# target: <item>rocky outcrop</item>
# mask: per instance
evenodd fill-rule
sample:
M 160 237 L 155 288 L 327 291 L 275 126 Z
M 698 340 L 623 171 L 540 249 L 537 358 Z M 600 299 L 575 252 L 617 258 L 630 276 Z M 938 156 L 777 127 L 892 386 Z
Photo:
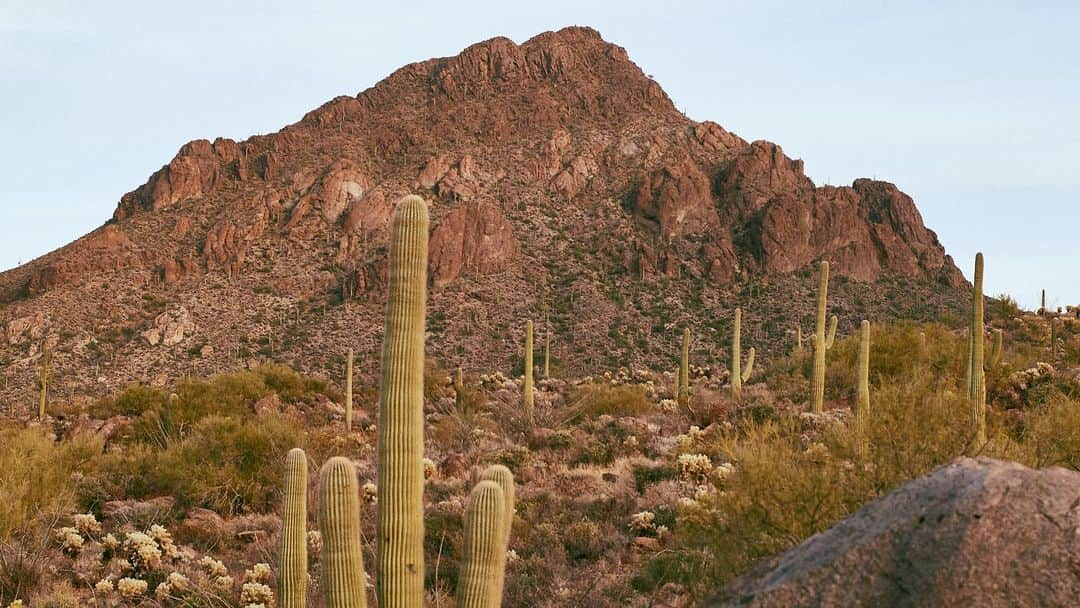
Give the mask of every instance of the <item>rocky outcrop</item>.
M 161 313 L 154 319 L 152 326 L 141 334 L 150 346 L 161 345 L 167 347 L 178 344 L 195 333 L 196 326 L 192 317 L 186 307 L 181 307 Z
M 655 223 L 665 239 L 676 239 L 689 234 L 701 234 L 718 228 L 720 222 L 711 193 L 710 180 L 694 162 L 687 158 L 649 174 L 638 190 L 636 198 L 636 209 L 640 218 Z
M 1080 473 L 1059 468 L 1032 470 L 1020 465 L 983 458 L 962 458 L 898 489 L 867 506 L 824 533 L 816 535 L 790 551 L 768 561 L 706 605 L 718 607 L 859 606 L 928 606 L 955 607 L 1070 606 L 1080 597 Z
M 27 285 L 27 292 L 33 295 L 40 294 L 64 284 L 75 283 L 84 276 L 94 272 L 122 269 L 137 261 L 138 248 L 118 226 L 109 224 L 101 227 L 62 249 L 59 255 L 48 256 L 34 270 Z
M 518 244 L 511 224 L 493 204 L 462 204 L 442 219 L 432 233 L 429 247 L 430 267 L 433 282 L 437 286 L 443 286 L 468 273 L 489 274 L 503 269 L 518 254 Z

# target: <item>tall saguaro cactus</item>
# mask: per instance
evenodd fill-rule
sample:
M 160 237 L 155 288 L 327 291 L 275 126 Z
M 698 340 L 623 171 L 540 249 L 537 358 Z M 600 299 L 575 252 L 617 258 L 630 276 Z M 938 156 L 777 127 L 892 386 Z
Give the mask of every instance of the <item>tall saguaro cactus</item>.
M 685 408 L 689 402 L 689 360 L 690 338 L 690 332 L 689 328 L 685 328 L 683 333 L 680 364 L 678 378 L 678 403 Z
M 857 438 L 857 443 L 860 453 L 866 449 L 866 430 L 870 409 L 869 378 L 869 370 L 871 326 L 869 321 L 863 319 L 861 326 L 857 368 L 857 398 L 854 416 Z
M 504 494 L 498 483 L 491 481 L 481 481 L 474 487 L 468 499 L 465 512 L 465 553 L 461 575 L 458 584 L 458 608 L 498 608 L 501 604 L 501 590 L 499 586 L 500 553 L 506 554 L 502 548 L 504 513 L 506 509 Z
M 364 569 L 359 521 L 358 487 L 354 465 L 346 457 L 332 457 L 321 468 L 319 487 L 319 523 L 323 545 L 322 567 L 323 571 L 322 584 L 327 608 L 366 608 L 366 575 Z
M 280 608 L 305 608 L 308 582 L 307 527 L 307 509 L 308 467 L 305 452 L 296 447 L 288 453 L 286 460 L 286 469 L 284 481 L 284 496 L 280 540 L 279 563 L 279 598 Z
M 480 481 L 492 481 L 498 484 L 502 491 L 504 499 L 503 520 L 501 526 L 501 534 L 496 587 L 494 596 L 498 601 L 502 598 L 505 580 L 506 559 L 515 511 L 515 489 L 513 473 L 503 465 L 492 465 L 485 469 L 480 476 Z M 493 605 L 500 606 L 499 601 Z
M 752 373 L 755 355 L 755 350 L 752 346 L 749 352 L 745 371 L 742 370 L 741 357 L 741 308 L 735 308 L 732 344 L 731 383 L 732 397 L 736 400 L 740 400 L 742 387 L 743 382 L 747 381 Z
M 825 372 L 825 353 L 833 346 L 837 324 L 837 318 L 833 316 L 830 323 L 830 327 L 827 335 L 825 330 L 829 271 L 829 265 L 827 261 L 821 261 L 820 268 L 819 290 L 817 298 L 816 321 L 816 328 L 813 346 L 814 350 L 813 370 L 811 394 L 812 411 L 819 414 L 823 412 Z
M 534 393 L 533 370 L 533 321 L 527 320 L 525 328 L 524 376 L 523 385 L 523 402 L 527 420 L 531 426 L 534 421 Z
M 345 393 L 345 424 L 347 432 L 351 432 L 352 428 L 353 408 L 353 367 L 354 353 L 352 348 L 349 348 L 347 353 L 346 366 Z
M 985 417 L 986 391 L 984 369 L 984 338 L 985 334 L 984 315 L 983 283 L 984 261 L 983 254 L 979 252 L 976 256 L 974 273 L 972 315 L 970 333 L 969 381 L 968 392 L 971 410 L 971 420 L 974 436 L 974 449 L 978 450 L 986 441 L 986 422 Z
M 423 515 L 423 449 L 424 334 L 425 329 L 429 217 L 426 202 L 418 196 L 405 196 L 398 204 L 392 219 L 389 261 L 389 294 L 382 360 L 380 399 L 377 478 L 378 482 L 376 529 L 378 570 L 377 595 L 379 608 L 420 608 L 423 603 L 424 562 L 423 547 L 424 526 Z

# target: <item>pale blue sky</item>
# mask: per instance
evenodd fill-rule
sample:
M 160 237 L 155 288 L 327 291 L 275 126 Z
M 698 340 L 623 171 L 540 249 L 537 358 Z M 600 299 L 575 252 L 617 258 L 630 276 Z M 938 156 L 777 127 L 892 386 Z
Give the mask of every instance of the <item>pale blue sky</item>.
M 925 218 L 967 274 L 978 248 L 987 256 L 986 292 L 1010 292 L 1028 307 L 1036 305 L 1039 288 L 1046 287 L 1051 305 L 1080 304 L 1080 26 L 1080 2 L 649 2 L 545 1 L 519 6 L 510 2 L 79 2 L 0 0 L 0 269 L 26 261 L 78 237 L 108 219 L 118 198 L 168 161 L 186 140 L 224 136 L 235 138 L 275 131 L 338 94 L 355 95 L 407 62 L 454 54 L 471 43 L 502 34 L 520 42 L 539 32 L 573 24 L 590 25 L 624 48 L 693 120 L 713 119 L 745 138 L 775 140 L 791 156 L 805 159 L 807 173 L 818 183 L 847 184 L 860 175 L 890 180 L 914 197 Z

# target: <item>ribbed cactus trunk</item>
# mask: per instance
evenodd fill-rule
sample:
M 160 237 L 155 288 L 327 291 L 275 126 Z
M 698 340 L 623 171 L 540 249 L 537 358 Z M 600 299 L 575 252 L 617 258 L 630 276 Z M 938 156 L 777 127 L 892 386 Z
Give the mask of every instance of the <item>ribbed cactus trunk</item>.
M 326 608 L 366 608 L 366 575 L 364 569 L 359 521 L 359 508 L 358 487 L 355 469 L 351 461 L 343 457 L 332 457 L 321 468 L 319 487 L 319 523 L 323 544 L 322 567 L 322 584 Z
M 689 402 L 689 360 L 690 338 L 690 332 L 689 328 L 685 328 L 683 333 L 678 383 L 678 403 L 685 408 Z
M 835 319 L 832 326 L 831 334 L 827 339 L 826 332 L 826 321 L 829 268 L 828 262 L 822 261 L 820 265 L 819 289 L 817 297 L 815 338 L 814 339 L 814 353 L 811 394 L 812 411 L 819 414 L 823 412 L 825 373 L 825 354 L 832 344 L 832 339 L 835 335 Z
M 860 453 L 866 452 L 866 432 L 870 408 L 869 379 L 869 370 L 871 327 L 869 321 L 863 320 L 861 324 L 860 341 L 857 366 L 857 398 L 854 416 L 857 446 Z
M 985 333 L 984 318 L 983 280 L 984 262 L 983 255 L 980 251 L 976 256 L 973 291 L 972 320 L 970 333 L 971 337 L 970 375 L 971 379 L 969 393 L 974 441 L 973 450 L 978 451 L 986 442 L 986 421 L 985 417 L 986 391 L 984 369 L 984 337 Z
M 741 357 L 741 308 L 735 308 L 732 344 L 731 381 L 732 396 L 736 401 L 741 399 L 742 384 L 749 379 L 752 372 L 755 355 L 755 349 L 752 347 L 749 352 L 745 372 L 742 368 Z
M 458 608 L 498 608 L 501 604 L 501 597 L 496 595 L 499 578 L 499 566 L 506 560 L 499 557 L 502 547 L 505 501 L 502 489 L 495 481 L 480 481 L 470 493 L 465 512 L 465 530 L 463 566 L 458 586 Z
M 501 526 L 501 532 L 500 547 L 498 557 L 497 579 L 494 596 L 497 601 L 493 606 L 499 606 L 502 598 L 505 584 L 505 576 L 507 553 L 509 549 L 509 543 L 515 511 L 516 494 L 513 473 L 503 465 L 492 465 L 485 469 L 480 477 L 480 481 L 492 481 L 498 484 L 502 491 L 504 499 L 503 520 Z
M 523 392 L 523 403 L 527 420 L 531 426 L 534 422 L 534 393 L 533 370 L 533 322 L 530 320 L 526 322 L 525 333 L 524 369 Z
M 284 496 L 280 537 L 279 566 L 279 598 L 280 608 L 306 608 L 308 579 L 307 528 L 307 508 L 308 468 L 306 456 L 303 450 L 295 448 L 288 453 L 286 460 L 286 471 L 284 481 Z
M 424 335 L 425 329 L 429 217 L 426 202 L 418 196 L 406 196 L 398 204 L 391 223 L 389 274 L 389 295 L 381 370 L 377 481 L 378 485 L 376 526 L 378 571 L 377 594 L 379 608 L 422 608 L 424 589 L 423 450 Z
M 351 432 L 352 428 L 353 408 L 353 367 L 354 353 L 351 347 L 347 353 L 346 367 L 345 396 L 345 423 L 347 432 Z

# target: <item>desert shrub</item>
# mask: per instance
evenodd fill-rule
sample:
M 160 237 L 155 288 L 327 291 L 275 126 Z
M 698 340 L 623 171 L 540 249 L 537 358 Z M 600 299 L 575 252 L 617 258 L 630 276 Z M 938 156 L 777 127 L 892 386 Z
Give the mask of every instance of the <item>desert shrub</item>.
M 569 413 L 567 417 L 571 423 L 606 415 L 615 416 L 638 416 L 655 412 L 656 408 L 647 398 L 644 391 L 640 386 L 630 385 L 614 385 L 590 383 L 576 387 L 571 391 L 568 399 Z
M 562 537 L 562 542 L 568 557 L 574 562 L 591 561 L 596 560 L 604 554 L 606 547 L 601 528 L 598 524 L 592 521 L 583 520 L 569 524 L 566 528 Z
M 73 475 L 84 475 L 94 471 L 96 458 L 101 454 L 103 446 L 100 440 L 90 435 L 81 435 L 59 443 L 49 439 L 42 428 L 0 430 L 0 505 L 0 541 L 9 538 L 13 532 L 26 529 L 34 522 L 47 519 L 72 508 L 75 495 L 71 480 Z
M 99 400 L 90 406 L 88 413 L 94 417 L 103 419 L 118 415 L 133 417 L 138 416 L 149 410 L 162 406 L 167 403 L 167 395 L 162 389 L 134 383 L 126 388 L 114 397 L 107 397 Z
M 1018 456 L 1033 466 L 1041 467 L 1054 466 L 1062 466 L 1080 471 L 1080 401 L 1062 396 L 1055 396 L 1026 415 L 1023 429 L 1019 437 L 1025 453 Z
M 285 455 L 289 449 L 302 445 L 302 435 L 295 422 L 279 415 L 268 415 L 252 421 L 242 421 L 233 417 L 209 416 L 197 422 L 183 438 L 160 450 L 148 445 L 133 445 L 122 454 L 113 455 L 104 460 L 107 493 L 128 498 L 143 499 L 166 495 L 175 497 L 179 507 L 198 506 L 208 508 L 227 516 L 247 511 L 261 512 L 270 511 L 276 506 Z
M 642 465 L 634 466 L 632 470 L 636 491 L 640 494 L 649 486 L 660 482 L 677 478 L 678 473 L 675 467 L 669 464 L 664 463 L 655 465 Z

